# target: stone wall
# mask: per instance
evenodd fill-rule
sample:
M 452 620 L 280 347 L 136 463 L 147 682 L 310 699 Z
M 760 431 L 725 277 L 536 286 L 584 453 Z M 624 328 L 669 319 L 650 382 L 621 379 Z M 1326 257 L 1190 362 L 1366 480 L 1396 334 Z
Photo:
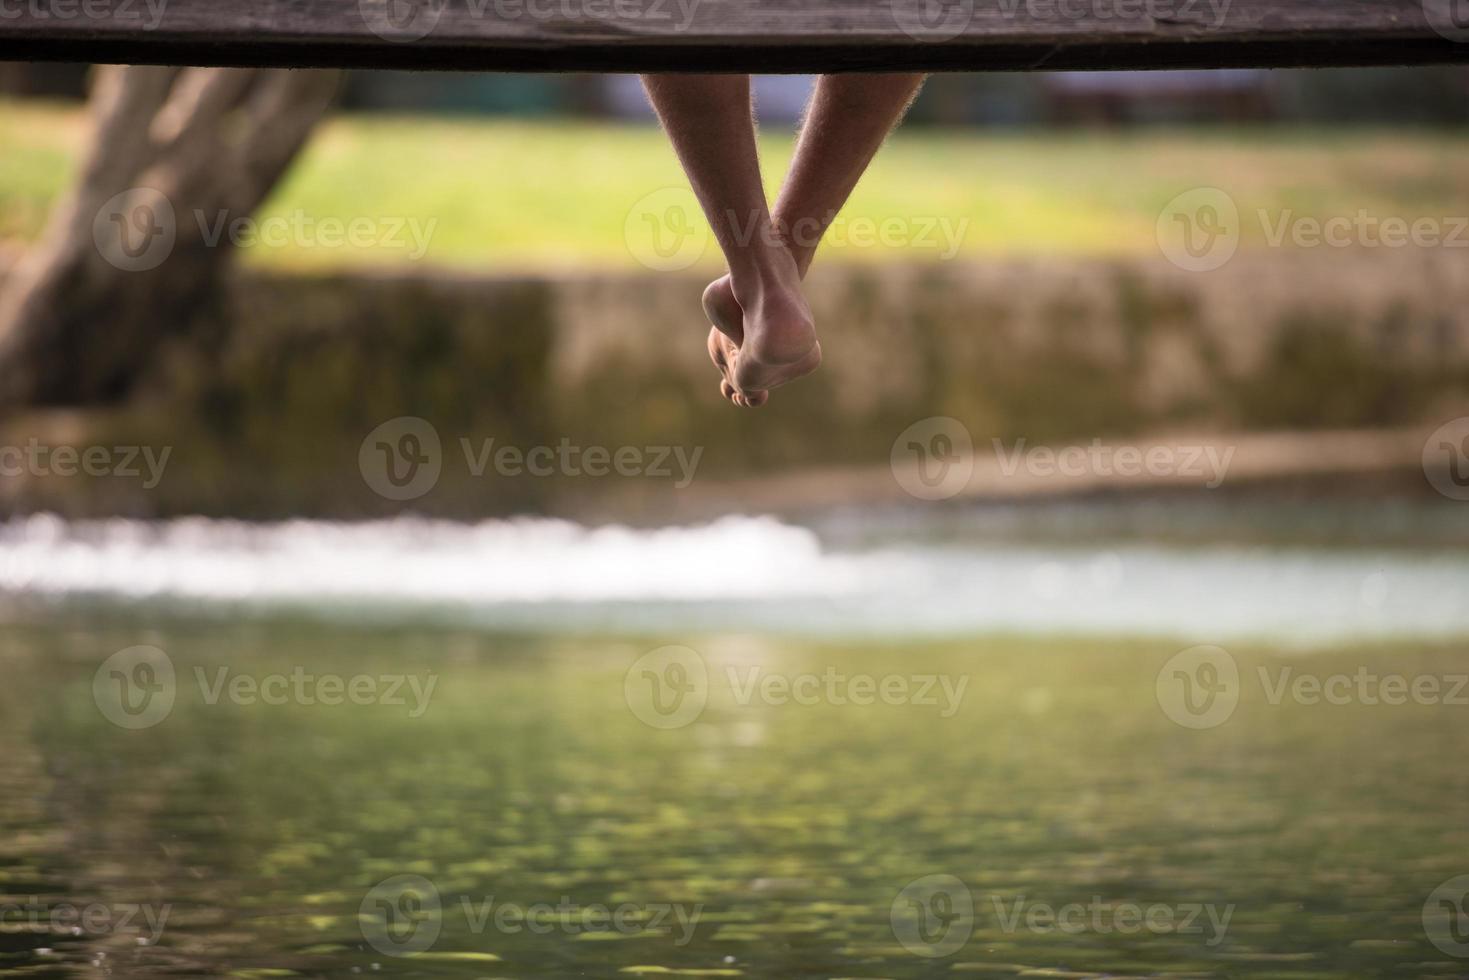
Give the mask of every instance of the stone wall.
M 431 274 L 415 277 L 240 275 L 213 349 L 180 346 L 161 359 L 131 404 L 114 410 L 12 417 L 0 429 L 0 444 L 172 446 L 168 476 L 152 490 L 126 481 L 23 475 L 0 478 L 5 510 L 85 513 L 369 516 L 403 509 L 369 491 L 357 467 L 363 437 L 385 420 L 409 414 L 430 420 L 443 440 L 444 475 L 412 509 L 459 516 L 556 508 L 568 488 L 557 477 L 488 478 L 470 473 L 459 440 L 500 445 L 673 446 L 702 450 L 698 474 L 711 479 L 828 466 L 883 464 L 898 432 L 925 415 L 954 415 L 979 437 L 1054 443 L 1168 431 L 1224 431 L 1392 426 L 1464 413 L 1469 400 L 1469 267 L 1452 254 L 1320 251 L 1309 253 L 1242 253 L 1223 270 L 1200 276 L 1157 261 L 1050 260 L 819 268 L 808 284 L 827 359 L 821 371 L 756 411 L 737 411 L 717 396 L 717 376 L 705 355 L 700 278 L 668 275 L 500 279 Z

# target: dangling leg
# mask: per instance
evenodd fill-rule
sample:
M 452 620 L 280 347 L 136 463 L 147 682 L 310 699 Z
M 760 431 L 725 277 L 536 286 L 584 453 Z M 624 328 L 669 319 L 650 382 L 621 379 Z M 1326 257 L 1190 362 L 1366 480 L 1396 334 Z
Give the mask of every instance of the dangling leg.
M 791 166 L 776 204 L 773 220 L 794 260 L 799 274 L 804 279 L 824 232 L 838 213 L 888 134 L 896 127 L 927 76 L 917 74 L 856 74 L 820 76 L 813 92 Z M 712 282 L 704 294 L 704 306 L 716 328 L 709 337 L 711 354 L 718 366 L 723 350 L 741 345 L 741 306 L 730 275 Z
M 730 294 L 740 313 L 724 326 L 740 335 L 739 345 L 711 346 L 711 353 L 725 374 L 724 393 L 738 404 L 759 405 L 766 400 L 768 390 L 811 372 L 820 364 L 820 352 L 810 311 L 801 292 L 797 262 L 773 227 L 760 176 L 748 76 L 716 75 L 647 75 L 643 82 L 728 263 Z M 733 308 L 718 313 L 732 316 Z

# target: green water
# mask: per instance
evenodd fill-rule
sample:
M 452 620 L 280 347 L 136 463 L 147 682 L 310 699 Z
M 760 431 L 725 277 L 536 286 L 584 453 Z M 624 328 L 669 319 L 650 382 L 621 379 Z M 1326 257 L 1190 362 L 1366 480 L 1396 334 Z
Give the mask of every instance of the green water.
M 990 639 L 923 647 L 831 646 L 754 637 L 522 638 L 433 631 L 373 631 L 286 622 L 164 622 L 88 616 L 0 628 L 0 790 L 1 976 L 581 976 L 924 977 L 1074 975 L 1269 977 L 1469 976 L 1449 917 L 1432 943 L 1423 910 L 1437 886 L 1469 869 L 1469 706 L 1269 703 L 1256 669 L 1449 677 L 1469 671 L 1462 645 L 1330 650 L 1287 661 L 1269 649 L 1231 649 L 1245 677 L 1234 714 L 1215 729 L 1187 730 L 1164 715 L 1154 682 L 1180 644 Z M 402 704 L 207 703 L 221 667 L 256 681 L 302 667 L 314 676 L 437 678 L 426 705 L 401 687 Z M 106 657 L 140 643 L 166 650 L 177 675 L 173 709 L 152 727 L 126 731 L 99 710 L 92 680 Z M 708 669 L 707 705 L 683 728 L 655 729 L 635 712 L 638 657 L 668 642 L 694 647 Z M 820 688 L 813 704 L 739 695 L 749 678 L 827 676 L 903 677 L 908 693 L 870 704 L 837 703 Z M 114 917 L 71 933 L 53 922 L 60 906 L 100 906 Z M 1071 903 L 1090 906 L 1065 932 L 1027 917 Z M 118 906 L 169 910 L 156 943 L 142 913 L 124 930 Z M 1155 908 L 1152 928 L 1136 928 L 1104 909 Z M 404 874 L 430 882 L 438 904 L 394 888 Z M 597 928 L 600 907 L 623 912 L 620 928 Z M 392 955 L 431 935 L 422 956 Z

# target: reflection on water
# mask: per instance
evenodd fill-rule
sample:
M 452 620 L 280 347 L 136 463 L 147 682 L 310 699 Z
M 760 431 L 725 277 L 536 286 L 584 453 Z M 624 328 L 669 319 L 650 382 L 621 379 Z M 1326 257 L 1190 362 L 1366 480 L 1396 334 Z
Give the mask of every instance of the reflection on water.
M 1464 975 L 1469 960 L 1452 957 L 1452 929 L 1430 941 L 1423 917 L 1436 887 L 1469 871 L 1469 706 L 1311 703 L 1268 696 L 1280 672 L 1448 678 L 1469 668 L 1457 645 L 1362 646 L 1282 660 L 1270 649 L 1229 648 L 1242 678 L 1236 706 L 1217 727 L 1190 729 L 1171 722 L 1160 700 L 1178 644 L 1148 641 L 982 640 L 888 646 L 725 634 L 607 638 L 350 627 L 283 620 L 167 620 L 157 613 L 71 613 L 0 630 L 0 778 L 6 805 L 0 813 L 0 975 L 31 976 L 584 976 L 920 977 L 1093 974 L 1295 978 Z M 102 915 L 75 930 L 23 923 L 21 913 L 89 906 L 169 909 L 157 942 Z M 1031 909 L 1163 907 L 1147 929 L 1090 911 L 1062 932 Z M 117 660 L 93 689 L 104 660 L 142 643 L 167 655 Z M 585 912 L 602 908 L 625 912 L 620 928 L 588 927 Z M 1193 907 L 1229 912 L 1227 928 L 1183 921 Z M 856 704 L 860 676 L 893 684 L 871 704 Z M 665 642 L 694 650 L 652 654 Z
M 46 516 L 0 524 L 0 595 L 36 599 L 160 600 L 221 615 L 291 610 L 319 617 L 390 622 L 408 617 L 486 629 L 560 633 L 574 629 L 599 635 L 692 630 L 760 630 L 828 637 L 882 635 L 896 639 L 1002 632 L 1223 639 L 1262 638 L 1299 644 L 1390 637 L 1469 636 L 1469 551 L 1401 547 L 1403 527 L 1438 528 L 1439 517 L 1385 520 L 1392 547 L 1367 537 L 1348 548 L 1216 543 L 1179 547 L 1092 539 L 1078 528 L 1101 524 L 1096 514 L 1049 508 L 1058 527 L 1072 529 L 1057 544 L 1013 543 L 983 533 L 990 525 L 972 515 L 957 527 L 932 518 L 915 527 L 863 521 L 868 537 L 855 540 L 834 516 L 815 529 L 764 518 L 731 517 L 705 526 L 637 530 L 619 527 L 587 528 L 564 521 L 527 519 L 464 524 L 414 519 L 347 524 L 301 521 L 270 525 L 196 519 L 150 524 L 117 520 L 71 524 Z

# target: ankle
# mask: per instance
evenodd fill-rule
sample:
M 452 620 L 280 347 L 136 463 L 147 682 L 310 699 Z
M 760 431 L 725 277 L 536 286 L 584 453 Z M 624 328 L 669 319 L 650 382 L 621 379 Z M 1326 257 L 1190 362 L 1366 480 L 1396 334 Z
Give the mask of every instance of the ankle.
M 826 227 L 823 223 L 811 218 L 802 218 L 790 219 L 777 214 L 772 220 L 776 235 L 795 261 L 799 277 L 804 281 Z
M 730 278 L 732 290 L 738 302 L 743 306 L 757 305 L 770 299 L 795 294 L 799 295 L 800 273 L 795 258 L 780 245 L 745 256 L 745 260 L 737 267 L 731 267 Z

